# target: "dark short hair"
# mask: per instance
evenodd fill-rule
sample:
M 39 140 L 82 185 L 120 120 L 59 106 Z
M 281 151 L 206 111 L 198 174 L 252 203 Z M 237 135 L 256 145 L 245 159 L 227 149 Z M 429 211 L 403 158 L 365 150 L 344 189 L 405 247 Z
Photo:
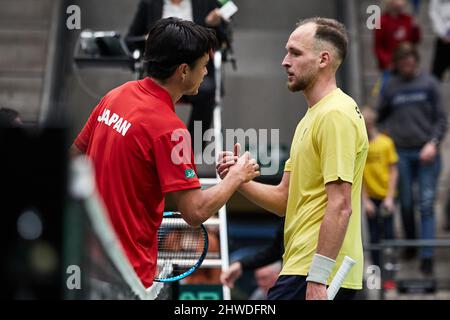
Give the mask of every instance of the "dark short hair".
M 12 109 L 6 108 L 0 108 L 0 127 L 6 128 L 11 127 L 17 127 L 18 125 L 17 121 L 16 121 L 19 116 L 18 112 Z
M 198 59 L 218 46 L 218 42 L 214 30 L 198 25 L 192 22 L 171 17 L 172 18 L 159 19 L 149 32 L 146 42 L 146 47 L 144 55 L 144 62 L 146 65 L 146 71 L 149 76 L 160 80 L 164 80 L 170 77 L 178 66 L 183 63 L 193 66 Z
M 315 35 L 316 39 L 328 42 L 332 44 L 337 50 L 341 62 L 344 60 L 347 54 L 348 38 L 347 32 L 345 26 L 341 23 L 334 19 L 328 18 L 316 17 L 304 19 L 299 21 L 296 26 L 297 28 L 305 24 L 310 23 L 315 23 L 317 27 Z
M 415 46 L 409 42 L 401 42 L 401 43 L 397 45 L 394 51 L 392 56 L 392 60 L 393 64 L 396 64 L 402 59 L 409 56 L 413 56 L 416 60 L 416 61 L 420 61 L 420 57 L 418 52 Z

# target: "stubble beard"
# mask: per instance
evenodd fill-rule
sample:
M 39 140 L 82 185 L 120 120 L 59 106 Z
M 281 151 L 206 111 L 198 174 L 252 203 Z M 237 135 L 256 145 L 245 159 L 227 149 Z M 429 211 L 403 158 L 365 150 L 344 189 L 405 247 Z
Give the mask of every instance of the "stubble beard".
M 289 82 L 287 83 L 288 89 L 292 92 L 296 92 L 305 90 L 311 84 L 313 77 L 311 74 L 307 74 L 309 75 L 305 75 L 299 78 L 296 78 L 294 82 L 290 83 Z

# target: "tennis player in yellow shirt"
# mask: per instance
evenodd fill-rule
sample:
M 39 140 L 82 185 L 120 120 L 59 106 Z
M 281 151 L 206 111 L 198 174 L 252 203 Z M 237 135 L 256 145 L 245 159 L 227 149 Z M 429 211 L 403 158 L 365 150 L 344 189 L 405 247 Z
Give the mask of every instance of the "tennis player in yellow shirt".
M 361 235 L 361 191 L 364 166 L 368 150 L 368 141 L 364 120 L 355 101 L 337 87 L 335 74 L 346 55 L 348 40 L 345 27 L 334 19 L 311 18 L 299 22 L 286 43 L 287 53 L 282 63 L 288 75 L 287 84 L 289 90 L 293 92 L 302 91 L 309 107 L 307 113 L 297 126 L 282 181 L 276 186 L 262 184 L 252 181 L 241 186 L 239 192 L 258 205 L 278 215 L 285 216 L 283 268 L 274 287 L 268 293 L 268 299 L 328 299 L 326 289 L 345 256 L 353 258 L 357 262 L 347 276 L 336 299 L 352 299 L 362 286 L 363 270 L 363 253 Z M 226 175 L 230 166 L 234 164 L 239 146 L 235 146 L 235 152 L 224 152 L 219 158 L 217 169 L 221 178 Z

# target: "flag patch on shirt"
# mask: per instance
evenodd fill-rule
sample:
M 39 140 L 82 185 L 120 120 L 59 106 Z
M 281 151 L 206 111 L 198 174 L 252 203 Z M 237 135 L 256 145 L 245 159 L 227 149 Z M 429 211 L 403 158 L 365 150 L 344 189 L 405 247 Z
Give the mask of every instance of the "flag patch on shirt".
M 186 169 L 185 172 L 185 177 L 188 179 L 195 178 L 196 176 L 195 171 L 192 169 Z

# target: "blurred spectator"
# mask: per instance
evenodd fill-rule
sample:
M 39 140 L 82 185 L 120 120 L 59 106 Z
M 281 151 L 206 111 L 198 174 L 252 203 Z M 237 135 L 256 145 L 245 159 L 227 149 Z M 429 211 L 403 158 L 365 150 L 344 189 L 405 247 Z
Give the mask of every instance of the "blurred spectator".
M 204 267 L 199 269 L 189 276 L 182 281 L 187 284 L 201 284 L 214 285 L 221 284 L 220 278 L 221 272 L 221 268 L 208 268 Z M 218 230 L 213 230 L 212 228 L 208 228 L 208 253 L 207 258 L 212 255 L 217 255 L 216 259 L 220 257 L 220 244 L 218 234 Z
M 213 28 L 215 31 L 220 44 L 227 43 L 227 22 L 221 18 L 219 10 L 220 3 L 215 0 L 141 0 L 127 36 L 127 41 L 131 49 L 139 49 L 142 53 L 145 49 L 143 40 L 136 42 L 133 39 L 143 38 L 156 21 L 162 18 L 174 17 L 195 22 L 200 25 Z M 200 86 L 198 95 L 192 96 L 184 96 L 181 101 L 192 104 L 192 112 L 189 120 L 187 126 L 193 140 L 198 139 L 203 140 L 203 134 L 212 124 L 213 111 L 215 106 L 215 92 L 216 88 L 215 77 L 215 73 L 213 59 L 210 60 L 207 66 L 208 72 Z M 202 121 L 202 137 L 194 137 L 194 121 Z
M 278 261 L 269 265 L 259 268 L 255 270 L 255 278 L 258 286 L 248 299 L 250 300 L 267 300 L 267 294 L 270 288 L 273 287 L 276 281 L 281 270 L 281 262 Z
M 284 252 L 284 219 L 277 228 L 275 236 L 269 245 L 263 249 L 251 255 L 242 258 L 232 263 L 226 271 L 221 274 L 221 282 L 232 289 L 236 280 L 242 275 L 243 271 L 250 270 L 254 270 L 273 263 L 276 261 L 281 260 Z
M 399 46 L 393 56 L 394 74 L 389 80 L 381 97 L 378 109 L 379 115 L 378 121 L 384 125 L 396 145 L 399 157 L 399 193 L 404 231 L 407 239 L 416 239 L 416 228 L 414 214 L 413 185 L 417 180 L 419 187 L 419 206 L 421 217 L 421 239 L 435 239 L 435 226 L 434 207 L 437 185 L 441 164 L 439 149 L 440 144 L 444 137 L 447 125 L 447 116 L 443 106 L 439 83 L 433 76 L 419 70 L 419 56 L 417 51 L 411 44 L 405 43 Z M 426 274 L 431 274 L 433 267 L 433 251 L 430 247 L 421 249 L 421 270 Z M 413 258 L 416 251 L 411 249 L 405 252 L 405 258 Z
M 371 243 L 378 243 L 380 239 L 394 239 L 393 220 L 393 214 L 395 210 L 395 195 L 397 186 L 398 172 L 397 164 L 398 160 L 398 156 L 393 141 L 386 135 L 379 132 L 376 126 L 376 114 L 371 108 L 365 107 L 362 111 L 366 125 L 369 141 L 369 150 L 364 171 L 363 182 L 363 200 L 366 214 L 368 219 Z M 379 250 L 371 251 L 372 263 L 379 266 L 380 265 Z
M 432 69 L 432 73 L 440 80 L 442 80 L 444 74 L 450 65 L 450 1 L 446 0 L 431 0 L 429 11 L 433 29 L 437 36 L 435 44 L 435 52 Z
M 23 125 L 22 121 L 18 112 L 12 109 L 6 108 L 0 108 L 0 128 L 19 127 Z
M 387 0 L 385 4 L 385 12 L 382 14 L 380 22 L 380 29 L 375 29 L 375 52 L 378 63 L 379 70 L 381 71 L 381 78 L 376 86 L 377 89 L 372 94 L 376 96 L 380 91 L 381 93 L 390 75 L 392 55 L 397 46 L 401 43 L 407 41 L 414 44 L 418 44 L 421 37 L 420 29 L 415 20 L 415 18 L 406 12 L 406 6 L 407 4 L 405 0 Z
M 195 253 L 196 256 L 203 251 L 204 241 L 193 240 L 191 234 L 184 232 L 180 229 L 173 229 L 164 238 L 164 242 L 159 247 L 160 252 L 184 252 L 188 253 L 190 252 Z M 200 268 L 193 273 L 182 280 L 185 284 L 221 284 L 220 278 L 221 270 L 218 268 Z M 220 258 L 220 247 L 218 235 L 218 230 L 209 227 L 207 232 L 208 238 L 208 249 L 207 258 Z M 197 247 L 191 247 L 196 243 Z
M 442 81 L 446 70 L 448 70 L 450 66 L 450 1 L 438 0 L 431 0 L 429 10 L 429 15 L 431 19 L 433 29 L 437 36 L 435 44 L 435 50 L 432 68 L 432 74 Z M 447 193 L 448 195 L 448 199 L 445 207 L 446 221 L 445 229 L 450 231 L 450 186 Z
M 375 29 L 375 51 L 380 71 L 381 70 L 386 70 L 391 68 L 392 55 L 397 46 L 401 43 L 407 41 L 416 44 L 420 41 L 421 33 L 419 27 L 412 16 L 405 12 L 406 8 L 406 0 L 387 0 L 386 5 L 385 12 L 382 14 L 380 22 L 381 29 Z

